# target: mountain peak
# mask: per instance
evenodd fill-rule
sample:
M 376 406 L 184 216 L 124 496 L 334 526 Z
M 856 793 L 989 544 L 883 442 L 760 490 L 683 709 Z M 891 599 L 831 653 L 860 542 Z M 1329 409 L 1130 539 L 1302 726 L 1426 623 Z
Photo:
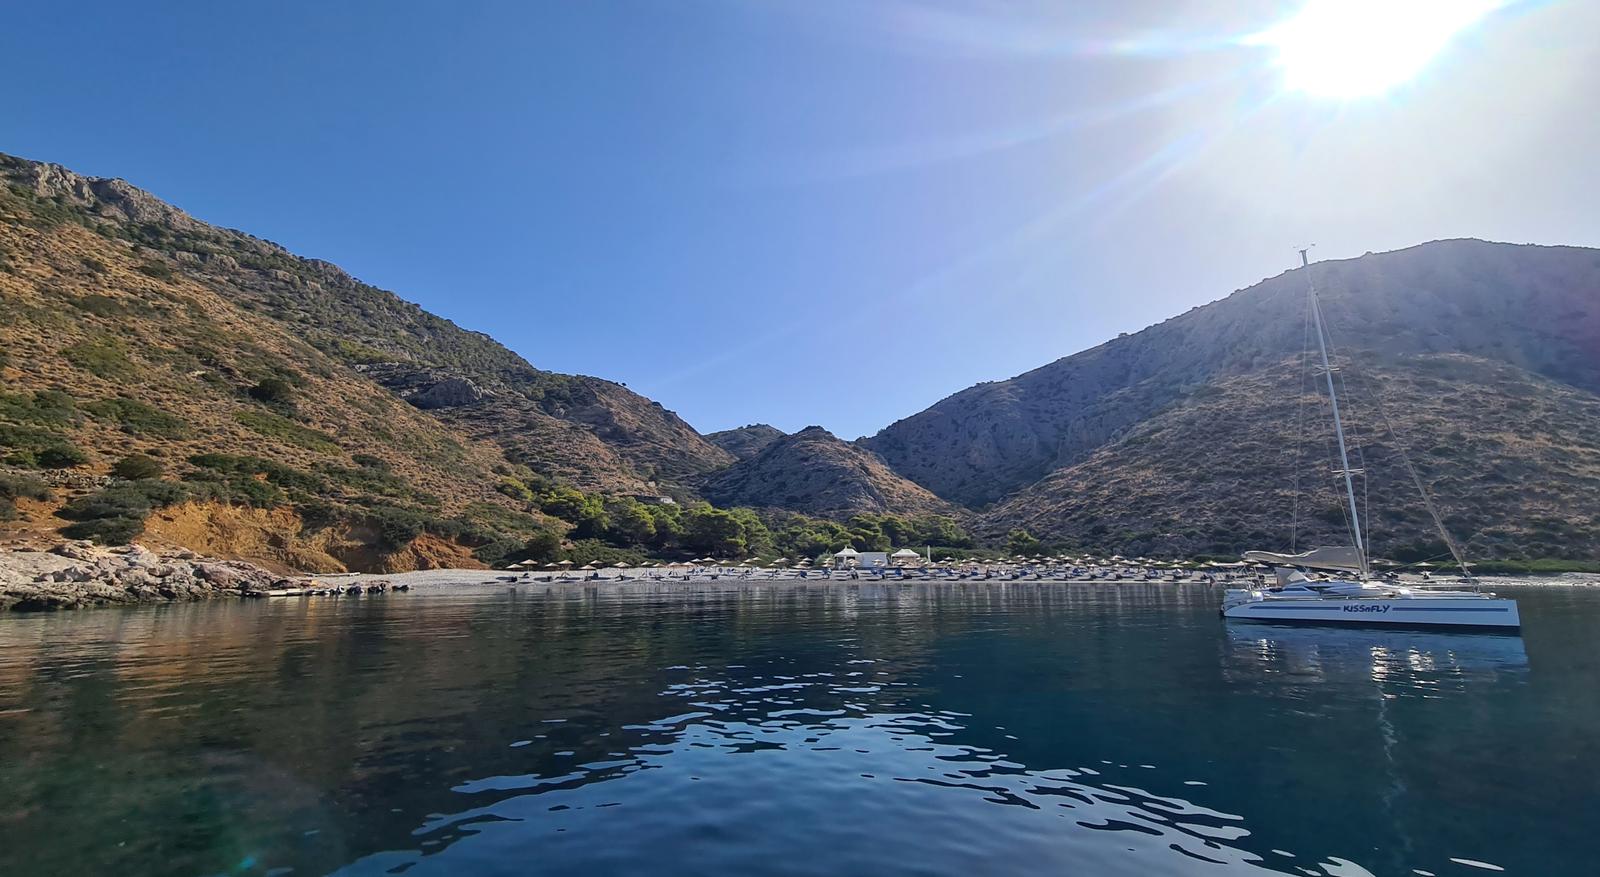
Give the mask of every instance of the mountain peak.
M 784 437 L 785 433 L 773 426 L 762 423 L 753 423 L 744 426 L 712 433 L 706 436 L 707 441 L 728 452 L 736 459 L 743 460 L 756 455 L 777 439 Z
M 702 485 L 703 494 L 718 504 L 772 507 L 825 516 L 842 517 L 859 512 L 906 514 L 954 514 L 955 508 L 919 486 L 895 474 L 881 459 L 863 447 L 842 441 L 821 426 L 809 426 L 793 434 L 772 439 L 762 450 L 709 477 Z

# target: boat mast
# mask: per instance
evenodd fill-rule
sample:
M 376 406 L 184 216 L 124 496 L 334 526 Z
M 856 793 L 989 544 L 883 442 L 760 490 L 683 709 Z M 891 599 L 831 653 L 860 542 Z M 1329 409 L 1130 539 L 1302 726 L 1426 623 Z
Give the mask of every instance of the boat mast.
M 1308 248 L 1299 251 L 1306 274 L 1321 359 L 1330 399 L 1341 462 L 1341 472 L 1346 488 L 1352 527 L 1352 533 L 1363 579 L 1369 577 L 1367 557 L 1362 535 L 1362 530 L 1353 482 L 1355 471 L 1350 466 L 1331 366 L 1328 354 L 1319 299 L 1309 267 Z

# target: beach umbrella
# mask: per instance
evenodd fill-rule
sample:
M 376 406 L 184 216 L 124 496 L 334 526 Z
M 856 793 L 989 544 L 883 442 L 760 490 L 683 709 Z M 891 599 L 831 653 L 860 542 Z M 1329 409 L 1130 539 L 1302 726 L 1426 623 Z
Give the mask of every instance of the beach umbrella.
M 586 571 L 592 571 L 597 568 L 592 564 L 585 564 L 578 569 Z
M 558 563 L 557 566 L 567 567 L 571 566 L 575 563 L 570 560 L 563 560 Z
M 623 562 L 619 562 L 612 564 L 612 567 L 618 569 L 625 569 L 630 568 L 630 564 Z

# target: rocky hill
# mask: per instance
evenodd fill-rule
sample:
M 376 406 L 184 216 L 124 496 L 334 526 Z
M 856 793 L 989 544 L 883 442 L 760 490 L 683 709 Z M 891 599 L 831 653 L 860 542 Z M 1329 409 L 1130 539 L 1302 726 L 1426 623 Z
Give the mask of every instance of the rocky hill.
M 1358 482 L 1366 527 L 1376 554 L 1413 561 L 1445 553 L 1399 453 L 1402 447 L 1436 500 L 1450 530 L 1473 557 L 1600 557 L 1600 506 L 1591 499 L 1600 489 L 1600 398 L 1508 365 L 1461 354 L 1425 354 L 1367 369 L 1359 383 L 1347 376 L 1349 398 L 1341 406 L 1368 479 Z M 1233 554 L 1248 548 L 1289 549 L 1298 487 L 1298 546 L 1348 543 L 1343 484 L 1330 474 L 1336 469 L 1325 399 L 1282 389 L 1295 386 L 1298 368 L 1285 365 L 1216 380 L 1142 422 L 1122 436 L 998 504 L 981 518 L 977 532 L 998 536 L 1019 527 L 1048 540 L 1078 543 L 1131 554 Z M 1390 437 L 1372 400 L 1372 389 L 1398 427 Z
M 348 370 L 361 372 L 452 427 L 500 446 L 511 459 L 539 473 L 597 490 L 624 492 L 654 490 L 653 481 L 677 482 L 730 463 L 733 457 L 708 442 L 673 413 L 611 381 L 541 371 L 484 334 L 467 331 L 389 292 L 364 284 L 328 262 L 299 257 L 270 242 L 202 222 L 123 181 L 82 177 L 59 166 L 0 155 L 0 180 L 10 191 L 12 201 L 56 222 L 78 226 L 113 241 L 143 270 L 210 289 L 238 310 L 260 316 Z M 25 265 L 32 253 L 21 253 L 18 261 Z
M 1246 544 L 1278 547 L 1288 538 L 1294 472 L 1300 468 L 1322 494 L 1305 502 L 1322 517 L 1308 537 L 1330 538 L 1343 527 L 1328 479 L 1326 409 L 1312 407 L 1304 428 L 1299 425 L 1306 319 L 1305 273 L 1297 269 L 1142 331 L 1013 378 L 970 388 L 863 441 L 899 473 L 958 503 L 992 507 L 981 520 L 991 534 L 1022 526 L 1042 537 L 1129 550 L 1228 551 Z M 1380 552 L 1425 545 L 1431 538 L 1426 519 L 1376 407 L 1380 402 L 1454 526 L 1475 552 L 1594 557 L 1600 553 L 1600 508 L 1591 500 L 1600 478 L 1600 420 L 1595 419 L 1600 380 L 1600 252 L 1581 248 L 1522 246 L 1453 240 L 1312 267 L 1351 391 L 1347 414 L 1367 447 Z M 1289 454 L 1302 430 L 1320 450 L 1295 467 Z
M 705 496 L 716 504 L 777 508 L 825 517 L 841 517 L 858 512 L 889 513 L 907 516 L 925 514 L 951 515 L 956 509 L 921 487 L 895 474 L 875 455 L 854 444 L 844 442 L 819 426 L 811 426 L 794 434 L 774 439 L 763 450 L 710 477 L 701 487 Z
M 660 492 L 734 460 L 669 411 L 611 381 L 543 372 L 482 334 L 469 332 L 323 262 L 296 257 L 275 244 L 202 222 L 123 181 L 82 177 L 58 166 L 0 155 L 0 534 L 51 532 L 68 521 L 84 535 L 115 542 L 142 531 L 142 539 L 289 569 L 389 571 L 424 566 L 469 566 L 543 532 L 566 528 L 528 505 L 527 486 L 544 478 L 608 493 Z
M 0 155 L 0 536 L 63 526 L 109 541 L 141 530 L 152 540 L 281 568 L 386 570 L 474 563 L 554 534 L 678 532 L 623 501 L 629 494 L 671 495 L 841 518 L 861 511 L 910 515 L 982 510 L 975 523 L 994 538 L 1020 527 L 1049 540 L 1127 551 L 1195 552 L 1283 546 L 1296 507 L 1304 540 L 1333 539 L 1344 525 L 1327 471 L 1325 414 L 1305 383 L 1305 272 L 1291 271 L 1152 327 L 1010 379 L 969 388 L 854 445 L 813 427 L 791 436 L 759 424 L 702 437 L 673 413 L 609 380 L 544 372 L 486 336 L 465 330 L 325 262 L 295 256 L 274 243 L 204 223 L 123 181 L 82 177 L 58 166 Z M 1455 240 L 1312 266 L 1351 391 L 1347 412 L 1368 469 L 1378 551 L 1422 555 L 1438 549 L 1396 450 L 1401 441 L 1473 553 L 1599 557 L 1600 251 Z M 563 494 L 548 504 L 553 484 L 573 485 L 615 500 Z
M 765 424 L 752 424 L 741 427 L 712 433 L 705 436 L 708 441 L 728 452 L 739 461 L 755 456 L 774 441 L 785 436 L 783 432 L 775 427 Z

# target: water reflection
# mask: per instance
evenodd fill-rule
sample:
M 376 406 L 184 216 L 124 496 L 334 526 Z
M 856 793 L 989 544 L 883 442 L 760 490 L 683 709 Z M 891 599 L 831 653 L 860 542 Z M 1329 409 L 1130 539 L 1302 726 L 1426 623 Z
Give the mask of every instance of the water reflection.
M 1258 624 L 1227 624 L 1226 628 L 1230 649 L 1229 672 L 1236 676 L 1256 676 L 1262 672 L 1287 674 L 1303 680 L 1321 679 L 1347 681 L 1362 678 L 1375 682 L 1393 681 L 1423 691 L 1445 682 L 1492 677 L 1497 674 L 1525 672 L 1530 668 L 1522 636 L 1492 633 L 1415 631 Z
M 1222 625 L 1208 590 L 1157 585 L 1087 586 L 1018 583 L 989 585 L 733 586 L 455 592 L 343 601 L 267 601 L 0 619 L 0 873 L 13 874 L 631 873 L 914 874 L 1051 870 L 1098 874 L 1205 874 L 1239 869 L 1293 874 L 1450 873 L 1452 859 L 1491 863 L 1528 873 L 1577 873 L 1586 824 L 1600 820 L 1593 692 L 1600 670 L 1575 643 L 1541 639 L 1534 675 L 1519 637 Z M 1577 638 L 1600 616 L 1600 595 L 1553 598 Z M 1531 631 L 1558 629 L 1537 598 L 1522 601 Z

